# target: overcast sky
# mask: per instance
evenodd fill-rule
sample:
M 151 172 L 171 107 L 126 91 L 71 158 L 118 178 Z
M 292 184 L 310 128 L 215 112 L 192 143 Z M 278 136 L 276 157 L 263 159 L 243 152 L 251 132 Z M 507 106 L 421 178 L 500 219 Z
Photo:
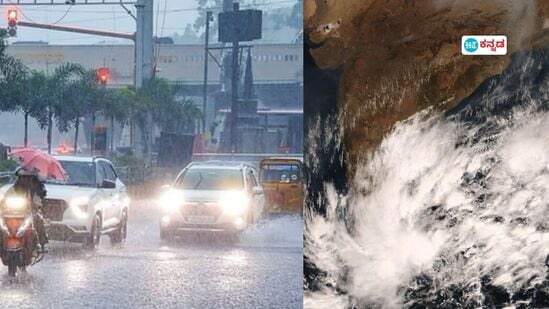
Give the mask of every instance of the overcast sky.
M 66 5 L 45 5 L 43 6 L 19 6 L 20 11 L 19 20 L 41 23 L 56 23 L 62 25 L 122 32 L 135 32 L 135 22 L 120 5 L 76 5 L 72 6 Z M 155 28 L 154 34 L 160 36 L 168 36 L 176 32 L 183 33 L 186 25 L 195 21 L 198 15 L 196 0 L 154 0 L 154 7 Z M 120 43 L 131 43 L 130 41 L 122 39 L 94 36 L 65 32 L 19 27 L 17 37 L 9 39 L 9 42 L 22 41 L 47 41 L 53 44 L 94 44 L 99 42 Z M 271 4 L 264 5 L 260 8 L 264 10 L 274 7 L 291 6 L 293 1 L 272 0 Z M 53 0 L 58 3 L 63 3 L 65 0 Z M 135 7 L 129 7 L 135 15 Z M 8 11 L 6 6 L 3 11 Z M 31 0 L 20 0 L 24 2 Z

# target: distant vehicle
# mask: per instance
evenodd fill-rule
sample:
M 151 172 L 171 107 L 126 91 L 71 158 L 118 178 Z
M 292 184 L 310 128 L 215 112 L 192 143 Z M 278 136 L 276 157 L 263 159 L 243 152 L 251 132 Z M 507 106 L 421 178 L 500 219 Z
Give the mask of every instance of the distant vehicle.
M 253 166 L 242 163 L 212 161 L 191 163 L 180 172 L 175 181 L 162 195 L 159 202 L 161 208 L 160 229 L 161 239 L 168 239 L 175 235 L 193 232 L 219 232 L 236 236 L 248 226 L 257 222 L 262 218 L 264 210 L 264 201 L 263 190 L 257 179 L 258 174 Z
M 260 161 L 260 181 L 265 191 L 267 210 L 269 214 L 286 212 L 297 213 L 302 213 L 303 207 L 303 194 L 304 190 L 303 175 L 303 168 L 302 163 L 299 159 L 293 158 L 267 158 Z
M 55 156 L 68 174 L 68 180 L 64 182 L 46 182 L 47 193 L 43 213 L 50 239 L 54 240 L 82 242 L 85 248 L 95 249 L 99 244 L 101 234 L 109 235 L 112 245 L 125 242 L 129 209 L 129 200 L 125 186 L 119 178 L 111 162 L 103 158 L 89 157 Z

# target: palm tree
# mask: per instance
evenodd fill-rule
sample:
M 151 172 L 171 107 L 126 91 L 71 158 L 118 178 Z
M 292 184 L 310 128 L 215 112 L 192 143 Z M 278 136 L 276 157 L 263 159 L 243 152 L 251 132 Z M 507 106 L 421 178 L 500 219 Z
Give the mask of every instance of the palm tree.
M 34 117 L 40 113 L 41 103 L 46 100 L 47 88 L 47 76 L 42 72 L 32 71 L 25 79 L 23 83 L 24 87 L 22 94 L 24 95 L 24 100 L 17 105 L 17 110 L 24 116 L 24 146 L 28 147 L 28 123 L 29 117 Z
M 192 131 L 197 120 L 202 118 L 202 112 L 195 104 L 193 100 L 185 97 L 185 98 L 172 99 L 161 106 L 155 111 L 155 121 L 160 128 L 164 131 L 176 133 L 187 133 Z
M 75 128 L 74 143 L 74 153 L 76 154 L 78 147 L 78 139 L 81 119 L 84 115 L 86 110 L 86 101 L 85 94 L 87 91 L 86 87 L 82 79 L 71 82 L 65 87 L 65 103 L 63 107 L 57 111 L 55 116 L 59 132 L 68 132 L 73 127 Z
M 7 54 L 6 51 L 7 45 L 5 41 L 7 37 L 7 31 L 4 29 L 0 29 L 0 73 L 2 81 L 13 81 L 21 78 L 25 76 L 28 72 L 28 70 L 21 60 Z
M 27 82 L 28 76 L 28 70 L 21 60 L 7 54 L 6 49 L 7 45 L 4 39 L 7 37 L 7 33 L 5 29 L 0 29 L 0 111 L 16 112 L 26 110 L 26 95 L 29 91 Z M 22 112 L 25 116 L 25 131 L 24 144 L 27 145 L 28 113 Z
M 75 129 L 74 144 L 74 151 L 76 152 L 78 148 L 78 137 L 82 117 L 89 115 L 92 123 L 92 127 L 95 128 L 96 119 L 98 114 L 102 112 L 105 105 L 112 105 L 114 95 L 112 91 L 103 87 L 98 84 L 95 70 L 85 70 L 78 80 L 70 81 L 64 88 L 64 93 L 65 103 L 56 112 L 56 118 L 59 130 L 66 133 L 73 125 Z M 94 129 L 92 129 L 91 135 L 91 151 L 93 151 L 95 140 Z
M 133 108 L 135 100 L 135 92 L 130 89 L 126 87 L 117 90 L 113 92 L 114 100 L 113 98 L 112 103 L 104 106 L 104 115 L 110 115 L 110 125 L 111 129 L 110 148 L 111 153 L 114 148 L 114 125 L 115 121 L 121 124 L 122 129 L 130 119 L 131 112 Z
M 66 88 L 68 85 L 71 77 L 76 77 L 84 75 L 84 69 L 80 64 L 66 63 L 56 68 L 52 76 L 47 78 L 47 91 L 46 100 L 41 104 L 42 106 L 41 112 L 37 113 L 36 118 L 39 124 L 42 129 L 47 129 L 47 133 L 48 153 L 51 153 L 52 134 L 53 126 L 53 119 L 57 111 L 59 113 L 63 108 L 67 98 L 64 96 L 67 92 Z
M 152 112 L 153 119 L 155 124 L 165 131 L 177 133 L 189 132 L 194 126 L 196 120 L 201 119 L 202 115 L 200 109 L 196 107 L 192 100 L 185 98 L 176 98 L 175 94 L 167 81 L 161 78 L 155 78 L 148 81 L 145 81 L 142 88 L 138 90 L 132 116 L 142 130 L 142 133 L 145 138 L 151 138 L 148 133 L 146 116 L 148 112 Z

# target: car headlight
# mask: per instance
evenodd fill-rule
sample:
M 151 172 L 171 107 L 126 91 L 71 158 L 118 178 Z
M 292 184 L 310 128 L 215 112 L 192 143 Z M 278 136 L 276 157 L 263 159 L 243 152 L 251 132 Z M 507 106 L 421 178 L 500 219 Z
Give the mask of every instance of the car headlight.
M 10 210 L 22 210 L 27 207 L 27 202 L 26 198 L 18 196 L 11 196 L 6 198 L 5 203 L 6 207 Z
M 248 206 L 249 202 L 249 198 L 244 192 L 240 191 L 230 191 L 225 193 L 220 196 L 220 200 L 219 202 L 223 209 L 226 214 L 233 215 L 239 215 L 243 214 L 246 210 Z
M 70 205 L 72 211 L 75 216 L 76 217 L 80 219 L 84 219 L 88 218 L 88 211 L 89 197 L 78 197 L 71 200 Z
M 177 212 L 185 201 L 182 193 L 174 190 L 170 190 L 168 191 L 163 193 L 160 197 L 158 201 L 164 213 L 170 213 Z

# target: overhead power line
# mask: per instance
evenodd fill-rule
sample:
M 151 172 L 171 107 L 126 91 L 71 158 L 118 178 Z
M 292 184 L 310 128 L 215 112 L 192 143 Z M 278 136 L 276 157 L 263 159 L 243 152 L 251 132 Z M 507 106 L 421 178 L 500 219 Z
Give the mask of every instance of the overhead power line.
M 191 8 L 181 8 L 160 10 L 160 12 L 174 13 L 179 12 L 193 11 L 222 10 L 224 7 L 211 7 L 205 8 L 193 7 Z M 272 5 L 295 3 L 299 3 L 301 1 L 291 0 L 282 0 L 278 1 L 274 1 L 261 3 L 258 4 L 242 5 L 241 8 L 253 8 Z M 107 11 L 97 10 L 71 10 L 71 12 L 86 13 L 104 13 Z M 31 11 L 44 11 L 43 9 L 33 8 L 27 8 L 24 10 Z M 65 12 L 65 10 L 51 9 L 53 10 L 47 10 L 50 12 Z M 79 6 L 77 4 L 73 6 Z
M 66 11 L 63 16 L 56 21 L 51 24 L 56 24 L 63 20 L 67 15 L 71 9 L 72 8 L 72 4 L 71 7 L 70 5 Z

